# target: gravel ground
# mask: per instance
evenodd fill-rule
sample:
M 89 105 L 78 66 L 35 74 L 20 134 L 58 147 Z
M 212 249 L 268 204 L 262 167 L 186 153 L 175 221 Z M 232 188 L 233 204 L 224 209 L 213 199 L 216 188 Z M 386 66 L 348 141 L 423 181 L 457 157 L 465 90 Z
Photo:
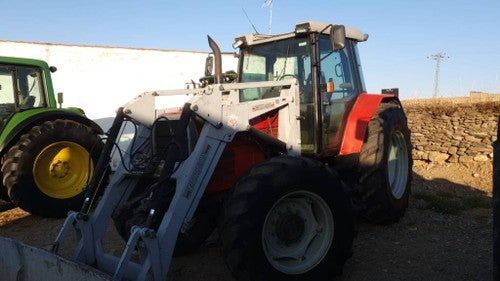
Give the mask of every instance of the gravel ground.
M 344 281 L 411 280 L 439 281 L 446 280 L 492 280 L 492 220 L 490 203 L 492 194 L 492 170 L 491 163 L 485 163 L 465 165 L 461 164 L 425 165 L 421 164 L 414 167 L 413 195 L 410 200 L 410 207 L 400 222 L 386 226 L 373 225 L 362 222 L 358 222 L 358 235 L 354 242 L 354 255 L 346 262 L 343 275 L 335 279 Z M 49 219 L 33 216 L 17 208 L 0 203 L 0 235 L 17 239 L 38 247 L 48 247 L 56 236 L 63 220 Z M 196 254 L 174 259 L 169 275 L 170 280 L 233 280 L 221 257 L 221 251 L 214 234 Z M 123 243 L 119 238 L 111 238 L 107 247 L 118 254 Z

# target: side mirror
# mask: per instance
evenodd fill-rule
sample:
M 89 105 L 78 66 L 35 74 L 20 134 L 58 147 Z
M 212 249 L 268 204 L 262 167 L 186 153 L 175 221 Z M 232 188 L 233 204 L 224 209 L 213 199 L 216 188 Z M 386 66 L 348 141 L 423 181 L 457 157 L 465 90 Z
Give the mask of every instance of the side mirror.
M 346 34 L 344 25 L 333 25 L 330 29 L 330 38 L 331 42 L 332 50 L 335 51 L 343 49 L 345 46 Z
M 57 95 L 57 101 L 59 105 L 60 109 L 62 107 L 63 99 L 63 94 L 62 92 L 58 92 Z
M 209 76 L 213 75 L 214 59 L 214 57 L 209 55 L 206 59 L 205 66 L 205 76 Z

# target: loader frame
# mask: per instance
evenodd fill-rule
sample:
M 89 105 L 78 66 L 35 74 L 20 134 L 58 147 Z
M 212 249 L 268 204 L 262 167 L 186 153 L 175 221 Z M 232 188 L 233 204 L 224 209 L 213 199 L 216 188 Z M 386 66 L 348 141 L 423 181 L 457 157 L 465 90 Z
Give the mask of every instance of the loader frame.
M 79 262 L 93 266 L 112 275 L 114 281 L 124 278 L 136 280 L 166 280 L 178 234 L 188 226 L 227 143 L 231 142 L 237 132 L 252 131 L 250 120 L 273 111 L 278 111 L 280 123 L 277 142 L 281 142 L 289 155 L 300 155 L 300 100 L 297 79 L 283 81 L 209 85 L 207 88 L 176 91 L 159 91 L 145 93 L 119 109 L 110 131 L 93 179 L 90 185 L 88 195 L 81 211 L 70 213 L 55 241 L 53 251 L 57 252 L 72 228 L 76 232 L 78 240 L 72 259 Z M 205 121 L 194 150 L 185 160 L 179 159 L 179 145 L 170 145 L 166 160 L 162 158 L 163 166 L 158 181 L 160 190 L 175 193 L 157 231 L 146 226 L 136 226 L 132 228 L 130 237 L 120 258 L 106 253 L 103 248 L 103 241 L 106 230 L 112 219 L 113 211 L 126 201 L 143 176 L 149 176 L 150 172 L 130 170 L 126 167 L 138 151 L 152 149 L 144 142 L 150 135 L 151 128 L 161 111 L 155 107 L 155 99 L 162 96 L 194 95 L 184 106 L 173 137 L 173 142 L 178 144 L 185 141 L 188 123 L 192 116 L 197 116 Z M 97 187 L 104 176 L 110 153 L 117 139 L 119 130 L 125 120 L 139 123 L 135 143 L 129 149 L 93 213 L 88 212 L 97 192 Z M 239 102 L 239 89 L 273 87 L 280 89 L 279 96 L 266 99 L 244 102 Z M 139 250 L 140 262 L 131 261 L 135 250 Z M 150 216 L 155 216 L 155 209 L 150 209 Z

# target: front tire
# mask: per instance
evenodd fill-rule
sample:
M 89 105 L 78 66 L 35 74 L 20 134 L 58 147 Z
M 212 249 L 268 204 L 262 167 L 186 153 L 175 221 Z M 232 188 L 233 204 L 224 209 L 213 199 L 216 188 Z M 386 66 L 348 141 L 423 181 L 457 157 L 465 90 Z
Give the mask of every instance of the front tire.
M 360 178 L 358 191 L 366 207 L 360 215 L 372 223 L 386 224 L 396 222 L 403 216 L 408 206 L 408 202 L 411 191 L 412 167 L 410 133 L 404 112 L 400 105 L 393 103 L 383 103 L 379 107 L 375 115 L 369 123 L 367 134 L 360 156 L 359 171 Z
M 190 254 L 196 251 L 205 241 L 217 226 L 217 218 L 219 214 L 220 204 L 216 198 L 213 198 L 208 195 L 204 195 L 201 199 L 193 217 L 190 227 L 184 232 L 179 232 L 173 255 L 174 257 L 178 257 Z M 150 194 L 158 183 L 152 183 L 144 190 L 140 189 L 141 186 L 148 186 L 148 184 L 141 183 L 134 192 L 133 196 L 114 213 L 113 218 L 114 224 L 117 231 L 124 241 L 128 241 L 130 236 L 132 227 L 135 225 L 140 226 L 145 224 L 148 218 L 150 210 L 153 206 L 155 198 L 151 198 Z M 172 200 L 172 196 L 164 198 L 160 208 L 156 209 L 156 216 L 151 222 L 150 228 L 157 230 Z
M 354 218 L 350 201 L 345 188 L 336 173 L 327 169 L 325 165 L 312 159 L 293 157 L 278 157 L 257 165 L 234 186 L 225 203 L 221 235 L 225 260 L 236 279 L 241 280 L 320 280 L 340 274 L 345 261 L 351 254 L 354 231 L 353 226 Z
M 5 157 L 2 165 L 3 183 L 12 202 L 21 208 L 31 213 L 46 217 L 65 217 L 69 210 L 76 210 L 82 207 L 84 196 L 84 190 L 93 173 L 93 168 L 99 157 L 103 144 L 98 134 L 89 127 L 75 121 L 58 119 L 54 121 L 47 121 L 38 126 L 34 126 L 28 133 L 24 134 L 16 144 L 10 148 Z

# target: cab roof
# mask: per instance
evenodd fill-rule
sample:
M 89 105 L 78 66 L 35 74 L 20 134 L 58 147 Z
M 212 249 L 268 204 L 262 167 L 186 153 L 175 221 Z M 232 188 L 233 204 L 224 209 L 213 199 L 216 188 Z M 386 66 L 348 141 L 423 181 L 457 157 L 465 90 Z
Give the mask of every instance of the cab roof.
M 13 57 L 8 57 L 0 56 L 0 63 L 9 64 L 32 66 L 42 67 L 40 68 L 48 69 L 48 64 L 44 61 L 36 59 L 27 58 Z
M 314 33 L 329 34 L 331 28 L 334 24 L 325 22 L 315 21 L 303 21 L 305 22 L 300 22 L 295 25 L 295 31 L 286 33 L 273 35 L 257 34 L 248 34 L 236 37 L 235 40 L 235 46 L 239 41 L 247 45 L 253 45 L 265 43 L 283 39 L 291 38 L 295 37 L 299 29 L 307 28 L 307 33 Z M 368 34 L 364 33 L 360 30 L 352 27 L 345 26 L 346 36 L 349 39 L 354 40 L 358 42 L 362 42 L 368 40 Z

